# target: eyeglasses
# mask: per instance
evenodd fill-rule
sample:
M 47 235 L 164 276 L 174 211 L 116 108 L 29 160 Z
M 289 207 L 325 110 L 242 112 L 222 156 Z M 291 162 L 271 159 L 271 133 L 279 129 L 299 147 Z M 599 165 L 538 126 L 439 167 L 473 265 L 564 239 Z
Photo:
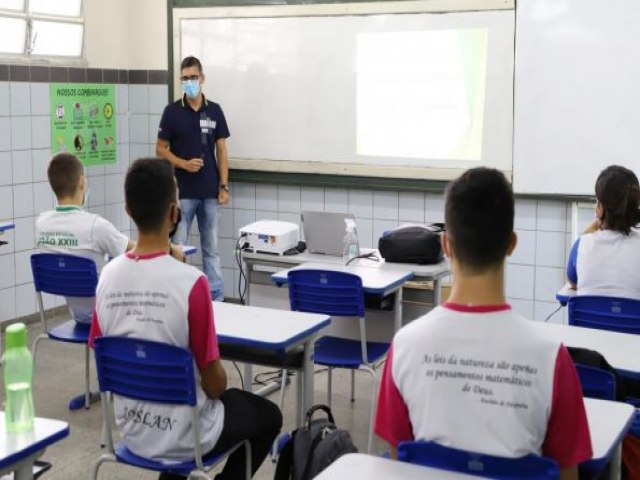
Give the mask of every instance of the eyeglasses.
M 198 75 L 191 75 L 189 76 L 181 76 L 179 77 L 181 81 L 185 82 L 191 80 L 191 81 L 198 80 L 199 80 L 200 76 Z

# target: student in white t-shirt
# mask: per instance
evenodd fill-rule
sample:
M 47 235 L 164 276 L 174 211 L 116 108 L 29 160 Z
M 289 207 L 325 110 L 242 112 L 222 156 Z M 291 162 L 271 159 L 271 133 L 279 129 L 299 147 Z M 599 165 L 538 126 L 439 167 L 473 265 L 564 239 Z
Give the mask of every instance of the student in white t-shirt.
M 550 457 L 560 466 L 562 479 L 577 479 L 577 464 L 591 458 L 592 452 L 589 432 L 580 384 L 573 364 L 565 347 L 556 341 L 548 338 L 528 320 L 513 312 L 504 298 L 504 263 L 517 244 L 513 230 L 514 200 L 511 187 L 502 173 L 494 169 L 477 168 L 468 171 L 447 187 L 445 207 L 446 230 L 442 239 L 443 248 L 450 261 L 454 282 L 449 300 L 426 315 L 403 327 L 395 336 L 387 358 L 381 383 L 374 432 L 390 444 L 394 456 L 399 442 L 416 440 L 433 441 L 448 447 L 511 458 L 534 454 Z
M 634 172 L 622 166 L 609 166 L 601 172 L 596 182 L 595 191 L 597 199 L 596 210 L 596 220 L 586 229 L 585 234 L 576 240 L 570 252 L 567 269 L 567 276 L 571 285 L 578 290 L 578 295 L 599 295 L 640 299 L 640 231 L 636 228 L 640 222 L 640 189 L 638 179 Z
M 159 159 L 139 159 L 129 167 L 125 182 L 126 210 L 138 227 L 139 239 L 133 250 L 116 258 L 104 267 L 99 280 L 96 299 L 96 308 L 91 327 L 90 346 L 98 336 L 116 336 L 135 337 L 162 342 L 188 349 L 192 352 L 200 375 L 197 393 L 202 447 L 203 452 L 221 453 L 246 438 L 251 442 L 252 473 L 260 467 L 282 425 L 282 416 L 277 406 L 267 399 L 238 389 L 227 389 L 227 378 L 220 356 L 215 330 L 213 305 L 207 276 L 195 268 L 177 261 L 168 254 L 170 232 L 179 221 L 179 204 L 173 168 L 168 161 Z M 193 438 L 190 407 L 178 407 L 127 399 L 116 395 L 114 401 L 115 420 L 125 444 L 133 453 L 168 463 L 184 460 L 193 456 Z M 238 479 L 244 476 L 244 451 L 240 449 L 231 455 L 218 479 Z M 178 475 L 162 473 L 160 480 L 184 479 Z M 155 301 L 138 302 L 134 309 L 130 304 L 141 298 L 150 298 Z

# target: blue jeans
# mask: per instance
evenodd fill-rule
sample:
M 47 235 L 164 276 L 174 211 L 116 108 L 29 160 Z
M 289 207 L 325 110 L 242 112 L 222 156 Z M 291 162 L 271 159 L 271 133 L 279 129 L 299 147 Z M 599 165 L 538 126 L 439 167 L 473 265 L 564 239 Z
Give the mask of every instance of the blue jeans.
M 180 199 L 181 220 L 172 239 L 175 244 L 187 244 L 190 229 L 194 216 L 196 216 L 200 235 L 203 264 L 203 270 L 209 281 L 213 301 L 224 301 L 223 279 L 218 248 L 217 234 L 218 230 L 219 210 L 218 200 L 213 198 L 203 199 L 184 199 Z

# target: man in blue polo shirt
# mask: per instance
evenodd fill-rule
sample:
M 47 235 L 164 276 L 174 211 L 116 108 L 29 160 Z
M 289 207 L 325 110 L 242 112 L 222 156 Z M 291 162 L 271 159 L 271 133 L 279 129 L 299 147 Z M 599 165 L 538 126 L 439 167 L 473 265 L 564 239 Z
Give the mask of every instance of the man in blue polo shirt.
M 167 160 L 175 166 L 175 174 L 178 182 L 181 212 L 181 220 L 173 237 L 174 243 L 186 244 L 193 217 L 197 217 L 200 236 L 204 272 L 209 280 L 212 297 L 216 302 L 224 300 L 222 273 L 217 244 L 217 236 L 219 213 L 219 205 L 225 205 L 229 200 L 228 177 L 228 157 L 225 139 L 230 136 L 225 117 L 220 106 L 206 98 L 202 92 L 202 85 L 205 79 L 200 61 L 192 55 L 183 59 L 181 67 L 182 98 L 170 104 L 165 108 L 160 123 L 156 148 L 156 155 Z

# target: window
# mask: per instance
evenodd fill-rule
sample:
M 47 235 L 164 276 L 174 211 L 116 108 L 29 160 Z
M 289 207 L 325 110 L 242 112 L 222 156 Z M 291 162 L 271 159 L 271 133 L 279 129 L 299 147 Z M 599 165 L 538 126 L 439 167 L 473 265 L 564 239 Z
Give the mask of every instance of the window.
M 81 58 L 83 53 L 84 21 L 82 13 L 82 0 L 0 0 L 0 55 L 28 58 L 44 58 L 48 57 L 71 58 Z

